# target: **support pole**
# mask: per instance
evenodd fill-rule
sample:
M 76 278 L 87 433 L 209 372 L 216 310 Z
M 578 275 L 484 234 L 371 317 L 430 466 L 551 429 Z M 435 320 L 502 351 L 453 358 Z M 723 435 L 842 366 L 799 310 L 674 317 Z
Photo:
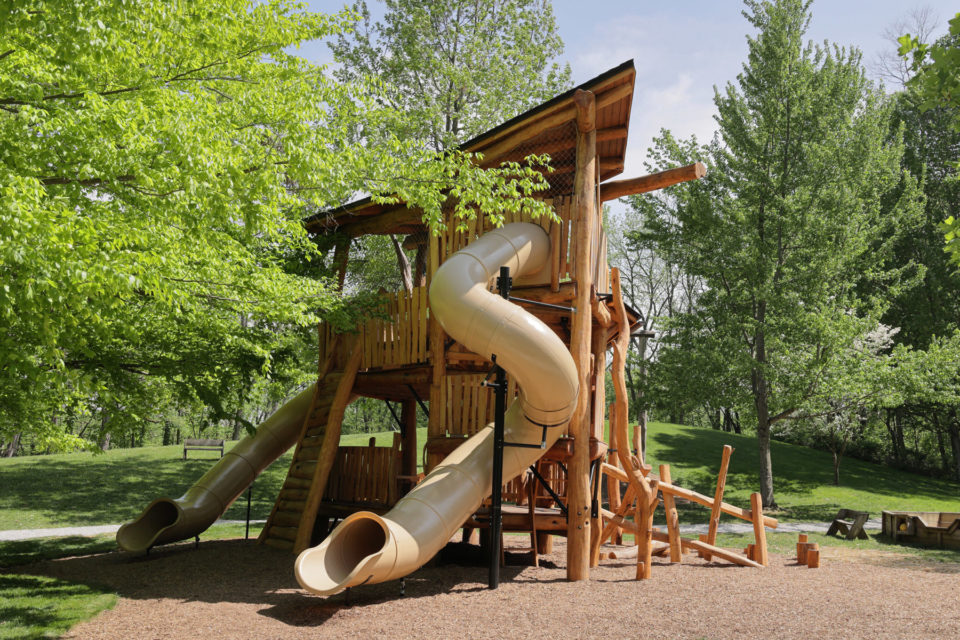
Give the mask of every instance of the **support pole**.
M 574 96 L 577 126 L 576 169 L 574 186 L 577 244 L 574 264 L 577 286 L 576 309 L 573 319 L 571 334 L 571 352 L 579 371 L 579 390 L 577 406 L 570 424 L 570 432 L 574 439 L 574 451 L 570 462 L 568 482 L 567 579 L 573 581 L 589 579 L 590 541 L 590 510 L 589 439 L 591 428 L 589 413 L 590 403 L 589 376 L 591 372 L 590 352 L 592 329 L 592 272 L 591 256 L 596 222 L 596 98 L 592 92 L 578 90 Z
M 490 551 L 488 585 L 490 589 L 497 589 L 499 585 L 499 573 L 501 552 L 503 464 L 504 446 L 504 422 L 506 407 L 506 378 L 504 370 L 495 362 L 494 369 L 495 408 L 491 505 L 490 514 Z M 510 283 L 510 268 L 502 265 L 497 283 L 500 295 L 505 299 L 509 299 Z

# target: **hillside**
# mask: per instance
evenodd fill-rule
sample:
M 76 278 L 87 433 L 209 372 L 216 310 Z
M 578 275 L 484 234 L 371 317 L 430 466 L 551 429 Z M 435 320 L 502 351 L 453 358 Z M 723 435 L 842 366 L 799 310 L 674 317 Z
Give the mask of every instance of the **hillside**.
M 217 455 L 194 451 L 185 463 L 179 446 L 120 449 L 101 454 L 77 453 L 0 460 L 0 530 L 119 523 L 134 517 L 151 500 L 162 495 L 179 496 L 214 462 Z M 798 446 L 773 443 L 776 496 L 782 510 L 776 516 L 789 520 L 829 520 L 840 506 L 866 510 L 877 516 L 882 509 L 960 510 L 960 486 L 851 459 L 841 465 L 841 487 L 833 487 L 830 454 Z M 723 443 L 735 446 L 727 482 L 727 501 L 746 506 L 751 492 L 759 487 L 757 446 L 753 437 L 652 422 L 649 433 L 649 463 L 670 463 L 674 482 L 712 496 Z M 290 461 L 289 452 L 265 471 L 253 486 L 252 518 L 266 519 Z M 694 506 L 685 508 L 680 521 L 688 523 L 706 521 L 707 510 Z M 242 497 L 225 513 L 227 519 L 243 519 L 246 503 Z M 370 438 L 365 433 L 343 436 L 343 444 L 364 444 Z M 378 444 L 388 445 L 393 433 L 377 434 Z M 421 442 L 426 438 L 425 429 L 420 432 Z

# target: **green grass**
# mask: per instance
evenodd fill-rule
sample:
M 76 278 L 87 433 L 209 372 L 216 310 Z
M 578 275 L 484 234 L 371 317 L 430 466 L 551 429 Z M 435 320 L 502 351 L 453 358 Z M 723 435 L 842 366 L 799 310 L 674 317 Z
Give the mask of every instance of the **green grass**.
M 882 510 L 945 511 L 960 511 L 960 484 L 943 481 L 849 458 L 842 460 L 840 472 L 841 486 L 833 486 L 832 460 L 830 453 L 774 441 L 772 448 L 775 496 L 780 510 L 772 515 L 786 521 L 831 521 L 840 507 L 868 511 L 872 517 L 879 517 Z M 725 501 L 749 508 L 749 494 L 759 490 L 759 453 L 756 437 L 661 423 L 650 423 L 648 433 L 648 462 L 657 470 L 658 464 L 670 464 L 672 479 L 674 483 L 710 496 L 714 493 L 723 444 L 734 446 L 726 483 Z M 705 508 L 694 505 L 680 507 L 680 523 L 706 522 L 709 514 Z
M 0 541 L 0 640 L 11 638 L 57 638 L 78 622 L 88 619 L 115 605 L 118 597 L 112 590 L 95 585 L 68 582 L 45 576 L 10 572 L 10 568 L 52 559 L 109 552 L 117 549 L 113 534 L 91 537 L 80 536 L 12 541 Z M 243 537 L 245 525 L 223 524 L 215 525 L 202 535 L 202 540 Z M 251 539 L 259 533 L 259 526 L 251 526 Z
M 109 590 L 85 584 L 73 583 L 45 576 L 22 574 L 0 574 L 0 639 L 57 638 L 78 622 L 88 619 L 102 611 L 115 605 L 118 596 Z
M 25 529 L 122 523 L 135 517 L 152 500 L 160 496 L 179 497 L 218 460 L 218 452 L 189 451 L 189 460 L 182 461 L 182 445 L 131 449 L 116 449 L 100 454 L 76 453 L 0 459 L 0 530 Z M 254 484 L 251 505 L 251 519 L 264 519 L 268 516 L 290 463 L 292 453 L 288 452 L 264 471 Z M 246 499 L 242 496 L 223 514 L 225 519 L 245 519 Z M 341 437 L 343 445 L 366 445 L 369 439 L 369 434 L 351 434 Z M 392 441 L 392 432 L 376 434 L 378 446 L 388 446 Z M 422 442 L 426 440 L 426 428 L 417 432 Z M 236 443 L 227 442 L 227 451 Z
M 83 453 L 0 459 L 0 530 L 121 523 L 137 515 L 153 499 L 160 496 L 178 497 L 216 461 L 216 454 L 192 452 L 188 461 L 182 461 L 182 446 L 114 450 L 98 455 Z M 869 511 L 874 518 L 883 510 L 960 511 L 960 485 L 850 459 L 843 460 L 840 487 L 832 486 L 832 465 L 829 453 L 775 442 L 772 450 L 776 497 L 781 509 L 773 515 L 787 521 L 829 521 L 840 507 Z M 755 437 L 653 422 L 648 433 L 648 463 L 670 463 L 674 483 L 712 496 L 723 443 L 735 446 L 726 485 L 725 501 L 748 507 L 750 493 L 759 490 L 757 443 Z M 290 462 L 290 452 L 270 466 L 254 484 L 251 518 L 266 519 Z M 707 510 L 695 505 L 681 506 L 681 523 L 706 522 Z M 244 519 L 246 503 L 242 495 L 225 515 L 225 519 Z M 343 445 L 365 445 L 370 434 L 350 434 L 340 439 Z M 393 438 L 392 431 L 375 434 L 378 446 L 388 446 Z M 417 430 L 420 443 L 426 440 L 426 429 Z

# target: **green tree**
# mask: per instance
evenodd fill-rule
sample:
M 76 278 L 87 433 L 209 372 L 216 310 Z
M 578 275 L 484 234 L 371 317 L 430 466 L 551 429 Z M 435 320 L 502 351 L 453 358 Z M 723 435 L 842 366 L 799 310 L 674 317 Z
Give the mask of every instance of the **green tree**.
M 702 278 L 706 289 L 698 298 L 696 312 L 675 319 L 685 325 L 685 340 L 672 346 L 679 367 L 702 361 L 723 362 L 728 375 L 722 388 L 735 395 L 738 388 L 748 387 L 760 448 L 760 482 L 764 506 L 775 507 L 773 466 L 770 451 L 771 426 L 790 417 L 815 394 L 827 367 L 859 336 L 869 329 L 886 306 L 886 297 L 900 285 L 905 268 L 888 267 L 895 239 L 918 215 L 920 197 L 914 179 L 901 171 L 902 142 L 888 135 L 889 110 L 881 94 L 865 79 L 858 51 L 803 43 L 809 20 L 809 0 L 747 1 L 744 16 L 759 33 L 748 38 L 749 55 L 737 82 L 716 93 L 720 139 L 695 151 L 666 134 L 657 143 L 653 161 L 661 168 L 686 164 L 702 157 L 709 166 L 707 177 L 663 195 L 643 198 L 647 239 L 686 273 Z M 699 354 L 710 349 L 712 358 Z
M 352 8 L 362 17 L 356 29 L 340 35 L 330 47 L 341 66 L 336 73 L 342 81 L 353 82 L 375 78 L 384 84 L 384 95 L 392 107 L 407 114 L 403 135 L 423 142 L 436 150 L 447 149 L 485 131 L 570 87 L 570 68 L 550 61 L 564 51 L 549 0 L 384 0 L 386 11 L 382 21 L 372 23 L 366 0 L 359 0 Z M 374 130 L 367 126 L 364 133 L 369 136 Z
M 370 85 L 343 83 L 286 50 L 304 41 L 332 36 L 350 24 L 348 15 L 313 15 L 291 0 L 218 0 L 202 3 L 171 3 L 158 0 L 33 0 L 0 3 L 0 330 L 0 440 L 9 441 L 18 430 L 35 431 L 51 442 L 69 440 L 65 429 L 50 416 L 66 406 L 110 407 L 112 425 L 145 418 L 168 384 L 184 399 L 200 399 L 218 416 L 233 416 L 223 404 L 237 397 L 236 389 L 261 375 L 296 382 L 304 367 L 294 364 L 312 338 L 308 329 L 324 314 L 343 318 L 343 302 L 323 277 L 323 255 L 307 237 L 299 221 L 307 214 L 342 202 L 361 190 L 382 201 L 404 200 L 422 209 L 429 224 L 439 224 L 442 203 L 451 195 L 462 215 L 500 215 L 504 208 L 546 209 L 527 196 L 546 184 L 531 168 L 512 165 L 483 173 L 463 154 L 426 152 L 421 145 L 384 134 L 374 144 L 357 142 L 352 134 L 366 125 L 389 131 L 402 117 L 381 105 Z
M 906 83 L 908 87 L 920 101 L 919 108 L 923 111 L 934 109 L 946 111 L 951 116 L 953 129 L 960 132 L 960 12 L 949 21 L 949 34 L 932 44 L 921 43 L 917 37 L 907 34 L 900 38 L 900 55 L 912 55 L 913 70 L 917 73 Z M 952 214 L 944 221 L 942 229 L 946 236 L 947 248 L 956 263 L 960 264 L 960 221 Z M 955 166 L 960 164 L 954 157 Z

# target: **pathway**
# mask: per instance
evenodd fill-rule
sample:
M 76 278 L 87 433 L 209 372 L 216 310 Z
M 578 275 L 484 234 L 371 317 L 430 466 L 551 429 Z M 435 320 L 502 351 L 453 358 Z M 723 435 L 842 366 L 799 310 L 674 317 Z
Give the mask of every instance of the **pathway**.
M 111 533 L 115 533 L 121 525 L 110 525 L 16 530 L 0 531 L 0 541 L 24 540 L 49 537 L 92 536 Z M 826 533 L 829 527 L 829 523 L 823 522 L 780 522 L 776 530 L 780 532 L 801 533 Z M 721 523 L 719 527 L 719 533 L 752 533 L 753 525 L 749 523 Z M 705 534 L 708 530 L 708 524 L 698 524 L 696 525 L 680 525 L 680 531 L 684 534 Z M 867 521 L 865 529 L 881 530 L 881 521 L 878 517 Z M 219 520 L 214 524 L 244 524 L 245 520 Z M 251 524 L 264 524 L 266 520 L 250 520 Z

